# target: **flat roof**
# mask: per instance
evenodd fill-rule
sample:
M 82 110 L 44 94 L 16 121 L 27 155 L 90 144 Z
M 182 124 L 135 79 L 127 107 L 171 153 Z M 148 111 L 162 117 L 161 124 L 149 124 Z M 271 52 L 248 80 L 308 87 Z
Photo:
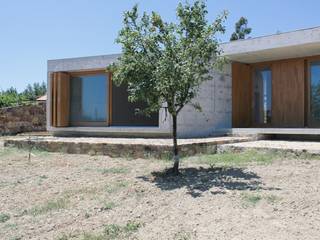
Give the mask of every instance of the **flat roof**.
M 73 57 L 63 58 L 53 59 L 49 59 L 48 62 L 63 61 L 78 60 L 93 59 L 100 58 L 104 57 L 103 58 L 107 57 L 111 59 L 117 59 L 120 55 L 121 57 L 121 53 L 115 53 L 113 54 L 109 54 L 93 55 L 89 56 Z
M 320 26 L 316 27 L 303 29 L 257 37 L 223 43 L 220 45 L 224 56 L 226 56 L 232 61 L 247 63 L 251 63 L 269 61 L 283 59 L 296 58 L 300 57 L 320 55 Z M 65 64 L 72 62 L 80 62 L 101 61 L 109 64 L 115 61 L 122 54 L 109 54 L 96 56 L 92 56 L 58 59 L 48 60 L 48 68 L 51 69 L 54 65 Z
M 295 58 L 299 57 L 320 55 L 320 27 L 312 27 L 314 28 L 309 28 L 271 35 L 246 39 L 242 40 L 233 41 L 221 44 L 221 47 L 223 51 L 223 55 L 227 56 L 230 60 L 248 63 L 268 61 L 282 59 Z
M 48 60 L 47 62 L 47 66 L 48 72 L 63 71 L 74 71 L 94 69 L 103 69 L 117 60 L 121 55 L 122 54 L 111 54 L 107 55 L 89 56 L 84 57 L 68 58 L 60 59 Z

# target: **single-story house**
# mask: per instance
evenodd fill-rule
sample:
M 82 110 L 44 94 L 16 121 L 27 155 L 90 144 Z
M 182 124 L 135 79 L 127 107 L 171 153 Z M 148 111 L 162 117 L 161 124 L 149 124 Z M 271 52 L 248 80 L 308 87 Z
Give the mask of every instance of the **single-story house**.
M 181 112 L 178 119 L 178 133 L 180 137 L 202 137 L 228 133 L 269 133 L 320 134 L 320 27 L 312 28 L 236 41 L 220 44 L 224 54 L 230 60 L 222 72 L 212 70 L 212 80 L 206 82 L 201 85 L 199 93 L 195 101 L 201 105 L 203 112 L 199 112 L 190 106 L 186 106 Z M 126 87 L 114 85 L 112 81 L 112 73 L 105 72 L 106 66 L 118 59 L 119 54 L 54 60 L 48 60 L 48 77 L 47 130 L 57 135 L 148 136 L 152 137 L 167 136 L 171 135 L 171 119 L 163 109 L 149 117 L 136 114 L 136 110 L 142 104 L 133 104 L 128 102 Z

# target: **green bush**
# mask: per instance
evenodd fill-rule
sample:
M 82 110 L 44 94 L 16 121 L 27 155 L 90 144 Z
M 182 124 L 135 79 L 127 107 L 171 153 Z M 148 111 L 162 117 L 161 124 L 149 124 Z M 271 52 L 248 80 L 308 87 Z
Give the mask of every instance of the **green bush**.
M 10 219 L 10 215 L 4 213 L 0 213 L 0 223 L 3 223 L 9 220 Z
M 35 83 L 32 85 L 28 85 L 25 90 L 20 93 L 13 87 L 9 88 L 10 89 L 0 91 L 0 108 L 6 107 L 10 107 L 24 104 L 25 103 L 32 101 L 34 101 L 39 97 L 45 94 L 46 94 L 46 85 L 43 81 L 43 83 Z

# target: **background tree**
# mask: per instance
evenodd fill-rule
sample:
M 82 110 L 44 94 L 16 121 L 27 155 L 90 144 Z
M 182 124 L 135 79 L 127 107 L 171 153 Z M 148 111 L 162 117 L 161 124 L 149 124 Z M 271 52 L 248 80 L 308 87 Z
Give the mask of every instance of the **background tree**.
M 251 33 L 252 29 L 248 27 L 248 20 L 246 18 L 242 17 L 241 17 L 237 23 L 235 25 L 235 31 L 236 32 L 232 33 L 230 40 L 231 41 L 242 39 L 245 39 L 247 35 L 249 35 Z
M 199 86 L 202 82 L 210 79 L 209 72 L 215 68 L 221 67 L 224 61 L 220 55 L 221 51 L 219 47 L 218 41 L 215 37 L 217 33 L 224 33 L 225 29 L 223 23 L 226 18 L 226 11 L 213 22 L 210 25 L 206 19 L 207 11 L 204 1 L 195 1 L 193 5 L 187 3 L 178 5 L 176 12 L 178 23 L 169 23 L 164 21 L 159 14 L 152 12 L 150 16 L 145 12 L 141 18 L 138 15 L 138 8 L 136 4 L 131 11 L 125 12 L 123 25 L 116 42 L 121 44 L 123 53 L 118 62 L 106 68 L 113 72 L 113 80 L 117 85 L 124 84 L 128 85 L 129 101 L 132 102 L 143 101 L 147 103 L 147 107 L 142 111 L 147 115 L 163 107 L 172 115 L 172 131 L 173 143 L 174 163 L 173 172 L 178 174 L 179 164 L 179 157 L 177 139 L 177 119 L 178 115 L 184 106 L 192 101 L 197 94 Z
M 35 100 L 39 97 L 44 95 L 45 93 L 46 95 L 46 85 L 43 81 L 42 83 L 34 83 L 33 85 L 29 84 L 28 84 L 26 88 L 23 92 L 22 94 L 30 101 L 34 101 Z
M 35 83 L 32 85 L 28 84 L 28 85 L 25 90 L 20 93 L 14 88 L 12 87 L 6 90 L 4 90 L 0 91 L 0 107 L 8 107 L 13 106 L 20 105 L 27 102 L 34 101 L 39 97 L 45 94 L 46 94 L 46 85 L 43 81 L 42 83 Z

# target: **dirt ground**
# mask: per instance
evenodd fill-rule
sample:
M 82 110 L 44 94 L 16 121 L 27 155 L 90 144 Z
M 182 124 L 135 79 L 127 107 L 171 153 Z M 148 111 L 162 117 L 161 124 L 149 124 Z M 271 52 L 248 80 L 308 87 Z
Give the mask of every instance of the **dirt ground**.
M 0 151 L 0 238 L 5 240 L 32 239 L 55 239 L 59 240 L 78 239 L 88 240 L 117 239 L 180 239 L 217 239 L 221 240 L 232 239 L 266 239 L 271 240 L 320 239 L 320 160 L 284 157 L 273 161 L 260 162 L 250 161 L 239 164 L 222 164 L 206 161 L 204 156 L 201 161 L 196 157 L 183 161 L 181 175 L 177 177 L 167 175 L 163 170 L 171 165 L 170 161 L 146 159 L 113 159 L 103 156 L 67 155 L 42 152 L 34 152 L 29 161 L 27 152 L 15 149 L 2 149 Z

